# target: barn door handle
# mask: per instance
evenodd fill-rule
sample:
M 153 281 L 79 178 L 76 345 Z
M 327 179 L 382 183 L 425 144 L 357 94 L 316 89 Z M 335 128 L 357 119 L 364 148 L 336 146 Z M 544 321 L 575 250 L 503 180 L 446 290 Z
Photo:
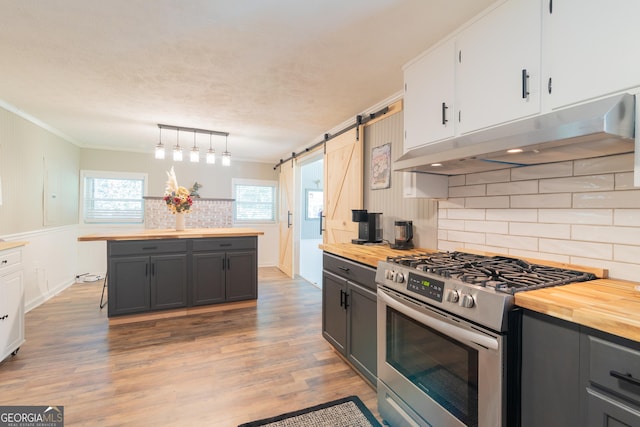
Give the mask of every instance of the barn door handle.
M 291 219 L 292 213 L 293 212 L 289 211 L 287 213 L 287 228 L 291 228 L 292 222 L 291 224 Z
M 319 224 L 320 229 L 319 230 L 320 235 L 322 235 L 323 229 L 323 211 L 320 211 L 319 218 L 320 219 Z

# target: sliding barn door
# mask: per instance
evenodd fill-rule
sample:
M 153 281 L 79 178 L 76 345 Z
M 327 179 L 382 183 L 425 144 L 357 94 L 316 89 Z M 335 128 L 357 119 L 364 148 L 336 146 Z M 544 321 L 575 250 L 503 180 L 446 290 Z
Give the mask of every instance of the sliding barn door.
M 293 277 L 294 237 L 294 216 L 293 212 L 294 204 L 294 161 L 292 158 L 289 162 L 283 163 L 280 167 L 279 183 L 280 197 L 279 204 L 280 208 L 279 213 L 279 269 L 290 277 Z
M 363 126 L 358 133 L 355 128 L 346 132 L 339 136 L 327 141 L 325 149 L 324 165 L 324 180 L 325 184 L 324 201 L 324 220 L 323 244 L 350 242 L 357 237 L 358 224 L 352 221 L 351 209 L 363 209 Z M 360 139 L 356 139 L 359 132 Z

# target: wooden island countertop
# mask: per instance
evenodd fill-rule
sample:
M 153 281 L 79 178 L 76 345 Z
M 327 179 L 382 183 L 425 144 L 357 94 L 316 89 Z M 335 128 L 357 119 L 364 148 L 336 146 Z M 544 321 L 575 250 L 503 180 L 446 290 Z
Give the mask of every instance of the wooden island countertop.
M 515 304 L 524 308 L 635 341 L 640 342 L 640 283 L 607 278 L 601 278 L 591 281 L 515 293 Z M 429 249 L 393 250 L 387 245 L 358 245 L 346 243 L 322 244 L 318 247 L 324 251 L 375 267 L 379 261 L 385 260 L 387 256 L 394 256 L 412 253 L 437 252 Z M 606 277 L 606 269 L 578 267 L 576 269 L 590 271 L 600 277 Z M 567 268 L 577 267 L 571 265 L 535 260 L 527 260 L 530 262 Z
M 151 229 L 137 230 L 114 233 L 105 233 L 91 234 L 78 237 L 78 241 L 83 241 L 136 240 L 175 239 L 192 239 L 205 238 L 228 237 L 246 237 L 263 235 L 265 232 L 247 228 L 194 228 L 180 231 L 172 229 Z

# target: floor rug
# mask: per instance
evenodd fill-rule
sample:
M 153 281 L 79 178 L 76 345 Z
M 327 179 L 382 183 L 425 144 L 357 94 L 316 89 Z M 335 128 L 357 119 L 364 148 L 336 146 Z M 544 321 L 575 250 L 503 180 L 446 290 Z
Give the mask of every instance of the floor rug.
M 378 422 L 370 411 L 357 396 L 350 396 L 341 399 L 269 418 L 242 424 L 237 427 L 381 427 L 380 423 Z

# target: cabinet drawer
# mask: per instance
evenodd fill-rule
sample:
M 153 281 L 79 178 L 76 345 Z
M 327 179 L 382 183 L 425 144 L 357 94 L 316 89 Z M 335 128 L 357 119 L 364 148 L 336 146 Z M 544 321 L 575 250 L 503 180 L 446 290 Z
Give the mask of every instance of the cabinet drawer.
M 0 252 L 0 275 L 13 271 L 15 267 L 19 266 L 21 264 L 22 252 L 20 249 L 13 249 Z
M 131 255 L 138 255 L 164 253 L 169 253 L 186 252 L 187 248 L 187 240 L 179 239 L 173 240 L 151 240 L 129 241 L 108 241 L 108 256 Z
M 591 382 L 634 401 L 640 404 L 640 352 L 617 344 L 602 340 L 593 336 L 589 336 L 590 357 L 589 368 L 589 378 Z
M 194 251 L 217 251 L 224 250 L 247 249 L 257 249 L 257 238 L 253 237 L 237 237 L 235 238 L 221 238 L 199 239 L 194 239 L 192 249 Z
M 376 269 L 375 268 L 367 266 L 336 256 L 330 254 L 324 253 L 323 258 L 323 268 L 337 275 L 357 283 L 364 287 L 376 291 L 375 278 Z

